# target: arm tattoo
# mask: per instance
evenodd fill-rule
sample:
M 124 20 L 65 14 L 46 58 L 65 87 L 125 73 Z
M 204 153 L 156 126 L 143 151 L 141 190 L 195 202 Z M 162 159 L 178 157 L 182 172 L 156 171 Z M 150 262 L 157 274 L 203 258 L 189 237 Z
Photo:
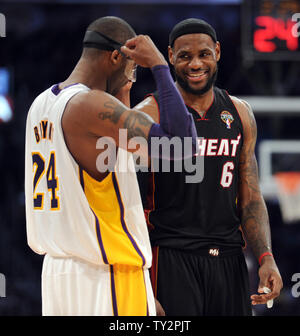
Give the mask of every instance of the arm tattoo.
M 254 152 L 257 132 L 255 119 L 250 106 L 246 104 L 248 109 L 247 118 L 248 116 L 247 124 L 249 128 L 248 140 L 245 144 L 241 154 L 239 165 L 239 174 L 240 172 L 239 186 L 241 201 L 240 199 L 241 222 L 245 237 L 257 258 L 264 252 L 271 251 L 271 239 L 268 214 L 266 206 L 260 191 L 256 160 Z
M 253 252 L 257 258 L 263 253 L 267 251 L 271 251 L 271 244 L 269 224 L 268 216 L 267 211 L 265 204 L 263 200 L 251 201 L 247 206 L 242 209 L 242 225 L 244 234 L 247 241 L 252 249 Z
M 148 129 L 150 128 L 152 123 L 147 116 L 143 113 L 139 112 L 140 113 L 133 112 L 129 114 L 129 116 L 125 119 L 124 124 L 124 128 L 128 129 L 128 139 L 130 139 L 134 137 L 139 136 L 144 138 L 147 139 L 147 137 L 144 130 L 142 129 Z
M 146 114 L 142 112 L 130 111 L 130 113 L 123 123 L 122 128 L 127 129 L 128 133 L 128 139 L 138 136 L 148 139 L 147 138 L 145 131 L 151 127 L 152 123 L 150 119 Z M 98 112 L 98 118 L 102 120 L 109 120 L 116 125 L 119 121 L 122 115 L 127 109 L 121 105 L 113 102 L 114 101 L 108 101 L 103 104 L 110 111 Z
M 127 109 L 122 106 L 123 105 L 117 104 L 111 101 L 108 101 L 104 103 L 104 107 L 105 107 L 111 111 L 99 112 L 98 114 L 98 118 L 102 120 L 106 120 L 107 119 L 111 121 L 115 124 L 117 124 L 120 119 L 121 116 L 126 110 Z

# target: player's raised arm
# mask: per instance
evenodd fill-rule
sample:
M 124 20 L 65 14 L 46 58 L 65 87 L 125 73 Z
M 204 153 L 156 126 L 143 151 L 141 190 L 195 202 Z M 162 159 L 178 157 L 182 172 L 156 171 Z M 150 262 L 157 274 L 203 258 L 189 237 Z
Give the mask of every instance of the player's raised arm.
M 102 91 L 94 90 L 76 95 L 68 105 L 64 114 L 63 121 L 63 125 L 74 122 L 75 121 L 84 125 L 84 129 L 92 135 L 100 137 L 112 137 L 118 147 L 131 151 L 136 151 L 128 148 L 128 141 L 135 137 L 141 137 L 148 141 L 146 152 L 154 156 L 160 155 L 149 151 L 152 138 L 165 136 L 169 138 L 176 136 L 181 138 L 188 137 L 192 138 L 192 145 L 189 151 L 184 153 L 185 156 L 193 155 L 197 150 L 197 136 L 195 126 L 191 115 L 187 110 L 182 98 L 174 84 L 166 61 L 148 36 L 140 35 L 129 40 L 120 50 L 137 64 L 141 66 L 151 68 L 157 87 L 161 109 L 160 110 L 160 124 L 154 123 L 151 118 L 141 111 L 130 109 L 115 98 Z M 119 133 L 119 129 L 127 129 L 127 142 L 120 142 Z
M 186 107 L 182 97 L 177 89 L 171 76 L 170 71 L 166 61 L 148 36 L 138 37 L 128 40 L 125 45 L 121 49 L 126 55 L 135 60 L 136 63 L 144 67 L 148 66 L 152 71 L 156 83 L 160 108 L 160 127 L 157 125 L 152 125 L 150 133 L 150 137 L 173 136 L 178 136 L 183 139 L 185 137 L 192 137 L 192 152 L 193 154 L 197 152 L 197 135 L 193 119 Z M 184 155 L 190 156 L 192 153 L 184 153 Z M 159 55 L 159 57 L 155 57 L 155 53 Z M 150 51 L 147 55 L 147 50 Z M 147 61 L 145 62 L 144 57 Z
M 240 173 L 238 202 L 241 215 L 241 219 L 243 232 L 248 243 L 260 264 L 259 274 L 260 280 L 258 291 L 261 295 L 251 295 L 252 304 L 262 304 L 278 296 L 282 287 L 282 281 L 279 272 L 272 254 L 270 225 L 266 206 L 260 190 L 259 183 L 256 158 L 254 152 L 256 141 L 257 131 L 255 119 L 251 108 L 249 104 L 243 101 L 238 100 L 234 98 L 238 110 L 243 121 L 244 129 L 244 140 L 239 165 L 239 173 Z M 264 294 L 263 287 L 267 287 L 272 291 L 268 294 Z

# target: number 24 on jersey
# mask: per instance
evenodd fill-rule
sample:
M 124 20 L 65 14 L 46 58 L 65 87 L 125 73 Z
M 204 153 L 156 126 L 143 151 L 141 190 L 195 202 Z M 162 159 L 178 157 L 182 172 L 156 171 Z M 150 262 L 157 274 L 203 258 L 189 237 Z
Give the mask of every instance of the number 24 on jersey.
M 59 210 L 60 206 L 59 197 L 57 196 L 57 192 L 59 189 L 59 185 L 58 178 L 56 175 L 56 161 L 55 152 L 51 151 L 47 163 L 45 159 L 39 152 L 32 152 L 32 156 L 33 170 L 34 173 L 33 178 L 33 205 L 35 210 L 43 210 L 45 205 L 44 202 L 45 197 L 45 193 L 41 191 L 49 191 L 51 197 L 50 200 L 50 210 Z M 38 189 L 44 189 L 39 192 Z M 42 179 L 46 179 L 46 185 L 44 180 Z

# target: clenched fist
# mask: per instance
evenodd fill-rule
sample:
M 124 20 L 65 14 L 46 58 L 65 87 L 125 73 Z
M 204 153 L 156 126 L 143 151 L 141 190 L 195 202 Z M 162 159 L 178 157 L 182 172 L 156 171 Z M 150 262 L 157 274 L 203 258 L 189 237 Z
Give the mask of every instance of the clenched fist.
M 146 68 L 151 68 L 157 65 L 168 65 L 168 64 L 164 57 L 157 48 L 149 36 L 145 35 L 139 35 L 126 41 L 125 45 L 121 47 L 121 51 L 127 56 L 134 60 L 136 64 Z

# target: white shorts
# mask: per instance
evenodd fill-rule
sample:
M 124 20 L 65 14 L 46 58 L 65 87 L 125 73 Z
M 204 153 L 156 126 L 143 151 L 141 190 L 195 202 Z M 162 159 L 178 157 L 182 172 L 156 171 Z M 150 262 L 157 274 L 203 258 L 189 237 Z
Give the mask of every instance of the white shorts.
M 144 316 L 148 315 L 152 316 L 156 316 L 155 303 L 148 270 L 137 267 L 122 265 L 103 265 L 99 266 L 88 263 L 75 258 L 58 258 L 47 255 L 44 258 L 42 274 L 42 314 L 45 316 L 57 316 L 61 315 L 66 316 Z

